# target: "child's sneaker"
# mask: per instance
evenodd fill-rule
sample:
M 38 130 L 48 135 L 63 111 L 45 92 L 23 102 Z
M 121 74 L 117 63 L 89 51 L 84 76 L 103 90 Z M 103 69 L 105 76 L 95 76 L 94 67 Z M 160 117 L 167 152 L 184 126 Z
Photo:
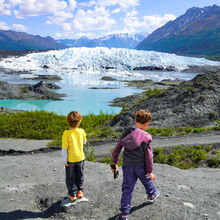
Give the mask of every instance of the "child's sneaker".
M 148 195 L 148 202 L 149 202 L 153 203 L 159 196 L 161 194 L 157 191 L 151 195 Z
M 83 191 L 81 190 L 80 189 L 77 193 L 77 198 L 80 199 L 83 197 Z
M 119 215 L 114 219 L 117 220 L 129 220 L 128 215 L 124 216 L 126 215 Z
M 69 198 L 72 202 L 76 202 L 77 198 L 76 196 L 70 196 L 69 194 Z

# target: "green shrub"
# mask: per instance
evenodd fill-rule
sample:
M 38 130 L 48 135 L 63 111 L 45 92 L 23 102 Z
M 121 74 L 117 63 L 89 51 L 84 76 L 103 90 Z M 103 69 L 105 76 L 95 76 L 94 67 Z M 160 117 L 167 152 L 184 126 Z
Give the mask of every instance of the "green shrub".
M 0 137 L 22 138 L 33 139 L 53 139 L 49 145 L 50 146 L 54 145 L 59 146 L 61 145 L 61 140 L 64 130 L 69 129 L 66 116 L 61 116 L 54 113 L 49 113 L 45 111 L 28 111 L 12 114 L 14 113 L 4 114 L 0 114 Z M 87 138 L 99 139 L 101 137 L 117 137 L 118 134 L 114 132 L 110 127 L 105 128 L 105 124 L 114 117 L 110 114 L 105 114 L 101 112 L 100 115 L 89 114 L 84 116 L 80 127 L 84 129 L 87 134 Z
M 22 92 L 25 93 L 29 92 L 28 91 L 26 88 L 22 88 Z
M 96 156 L 94 152 L 94 148 L 95 147 L 89 148 L 88 147 L 84 150 L 86 158 L 87 161 L 96 162 L 98 161 Z
M 208 167 L 220 167 L 220 160 L 217 158 L 211 157 L 213 158 L 208 158 L 207 161 Z
M 208 166 L 215 167 L 219 167 L 220 165 L 219 164 L 220 158 L 216 157 L 215 160 L 208 157 L 208 152 L 212 152 L 212 148 L 210 145 L 204 146 L 197 145 L 195 146 L 191 146 L 187 147 L 181 146 L 177 146 L 168 150 L 163 148 L 155 148 L 153 151 L 154 158 L 154 162 L 159 163 L 169 164 L 169 165 L 177 167 L 182 169 L 186 169 L 199 167 L 202 162 L 207 164 Z
M 143 93 L 147 94 L 148 97 L 152 96 L 156 94 L 161 94 L 162 92 L 162 90 L 157 88 L 152 89 L 154 90 L 150 89 L 148 90 Z

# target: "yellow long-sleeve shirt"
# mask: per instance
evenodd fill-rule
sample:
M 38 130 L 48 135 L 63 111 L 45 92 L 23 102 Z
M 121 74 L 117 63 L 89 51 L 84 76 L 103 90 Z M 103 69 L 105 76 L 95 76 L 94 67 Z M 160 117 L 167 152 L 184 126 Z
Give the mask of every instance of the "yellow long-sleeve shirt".
M 84 151 L 83 150 L 83 146 L 86 139 L 86 134 L 84 130 L 80 128 L 74 128 L 76 129 L 66 130 L 64 132 L 62 138 L 62 148 L 67 149 L 67 160 L 70 162 L 77 162 L 81 161 L 85 159 Z

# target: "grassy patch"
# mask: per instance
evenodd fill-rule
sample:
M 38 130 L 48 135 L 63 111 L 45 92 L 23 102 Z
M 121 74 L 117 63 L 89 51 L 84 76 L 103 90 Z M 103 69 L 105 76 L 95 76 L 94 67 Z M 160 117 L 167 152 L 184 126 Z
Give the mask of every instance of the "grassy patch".
M 147 131 L 148 132 L 153 135 L 156 136 L 178 136 L 187 135 L 191 133 L 196 133 L 200 132 L 216 130 L 220 130 L 220 121 L 216 121 L 216 125 L 215 126 L 207 127 L 195 128 L 190 126 L 175 128 L 170 127 L 166 128 L 148 128 Z
M 160 95 L 162 92 L 162 90 L 157 88 L 152 89 L 154 90 L 150 89 L 144 92 L 148 97 L 152 96 L 156 94 Z
M 220 149 L 214 149 L 209 145 L 203 146 L 198 145 L 194 146 L 187 146 L 189 147 L 182 146 L 178 146 L 171 148 L 167 149 L 160 147 L 156 148 L 153 150 L 154 158 L 154 162 L 157 163 L 167 164 L 173 166 L 177 167 L 181 169 L 186 169 L 202 167 L 220 168 Z M 112 158 L 110 157 L 106 157 L 99 161 L 100 162 L 110 164 L 112 163 Z M 122 157 L 120 154 L 119 159 L 119 166 L 122 166 Z
M 50 146 L 61 146 L 61 138 L 64 130 L 69 129 L 67 121 L 66 116 L 61 116 L 54 113 L 49 113 L 45 111 L 25 111 L 27 112 L 11 113 L 7 113 L 0 114 L 0 126 L 1 128 L 0 133 L 0 137 L 14 138 L 18 138 L 37 139 L 37 140 L 44 139 L 52 139 Z M 118 134 L 113 131 L 110 126 L 104 126 L 107 122 L 113 118 L 113 114 L 105 114 L 101 112 L 99 115 L 90 114 L 84 116 L 80 127 L 84 129 L 87 134 L 87 139 L 97 140 L 105 138 L 117 138 Z
M 177 146 L 168 150 L 163 148 L 155 148 L 153 154 L 154 152 L 154 162 L 158 163 L 167 164 L 183 169 L 195 168 L 202 167 L 211 167 L 220 168 L 220 157 L 218 156 L 220 152 L 218 148 L 218 150 L 214 149 L 209 145 L 203 146 L 198 145 L 194 146 L 191 146 L 187 147 L 181 146 Z M 214 154 L 211 152 L 216 152 Z M 216 153 L 217 150 L 218 153 Z

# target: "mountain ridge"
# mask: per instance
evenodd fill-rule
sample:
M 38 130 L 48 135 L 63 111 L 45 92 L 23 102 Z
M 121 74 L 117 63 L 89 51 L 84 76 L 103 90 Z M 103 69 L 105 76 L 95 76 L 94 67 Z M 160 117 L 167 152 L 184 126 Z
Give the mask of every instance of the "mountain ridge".
M 170 21 L 166 24 L 156 30 L 151 34 L 136 47 L 136 49 L 148 50 L 152 50 L 160 52 L 164 52 L 188 55 L 220 55 L 220 6 L 215 5 L 202 8 L 193 7 L 187 10 L 186 13 L 180 16 L 174 21 Z
M 58 49 L 62 49 L 66 48 L 66 46 L 60 43 L 56 42 L 53 38 L 49 36 L 45 37 L 41 37 L 40 35 L 34 35 L 28 34 L 24 32 L 18 32 L 10 30 L 4 31 L 6 30 L 0 30 L 0 49 L 3 50 L 10 50 L 8 51 L 15 50 L 39 50 Z

